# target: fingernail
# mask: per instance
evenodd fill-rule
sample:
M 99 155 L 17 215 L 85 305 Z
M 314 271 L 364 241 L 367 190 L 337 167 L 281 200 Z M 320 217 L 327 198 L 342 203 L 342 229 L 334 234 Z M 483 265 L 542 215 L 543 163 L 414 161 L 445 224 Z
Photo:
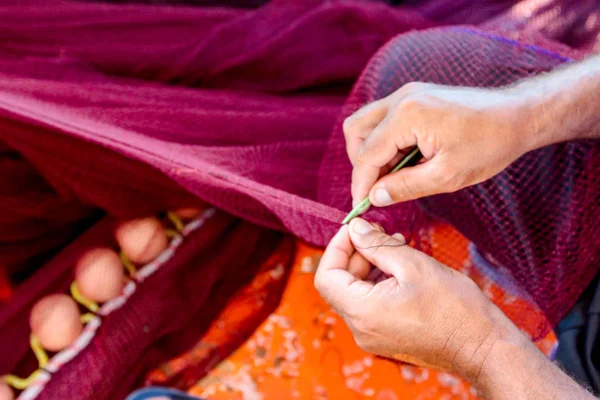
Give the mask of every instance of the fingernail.
M 360 235 L 365 235 L 374 230 L 375 229 L 371 224 L 364 220 L 359 218 L 355 219 L 351 222 L 351 227 L 354 232 Z
M 352 116 L 349 116 L 344 119 L 342 127 L 344 131 L 345 130 L 348 129 L 348 128 L 352 121 Z
M 354 208 L 361 202 L 358 200 L 354 200 L 353 198 L 352 204 L 352 208 Z
M 379 206 L 385 206 L 389 205 L 393 203 L 393 201 L 390 195 L 386 189 L 382 187 L 380 187 L 375 190 L 374 195 L 374 205 Z

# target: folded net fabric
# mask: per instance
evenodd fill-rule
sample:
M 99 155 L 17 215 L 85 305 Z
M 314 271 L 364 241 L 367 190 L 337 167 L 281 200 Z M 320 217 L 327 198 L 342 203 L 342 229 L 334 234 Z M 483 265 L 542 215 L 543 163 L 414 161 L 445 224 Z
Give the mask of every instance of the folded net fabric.
M 0 161 L 2 169 L 0 176 L 0 263 L 7 266 L 12 279 L 23 277 L 97 220 L 98 208 L 120 217 L 144 215 L 195 202 L 196 196 L 234 215 L 266 227 L 289 232 L 315 245 L 325 245 L 350 207 L 350 165 L 346 157 L 339 123 L 354 110 L 412 80 L 459 85 L 498 86 L 542 72 L 584 55 L 599 27 L 588 23 L 581 43 L 569 39 L 570 48 L 551 39 L 573 38 L 589 8 L 570 6 L 571 13 L 561 14 L 566 2 L 496 3 L 484 19 L 491 24 L 487 31 L 470 28 L 447 28 L 396 35 L 448 23 L 486 23 L 461 17 L 442 19 L 433 1 L 420 6 L 393 8 L 382 2 L 312 0 L 297 2 L 276 1 L 256 10 L 62 2 L 17 2 L 0 7 Z M 527 155 L 491 181 L 454 194 L 370 212 L 366 217 L 381 222 L 387 229 L 411 233 L 416 245 L 429 252 L 437 245 L 427 233 L 433 217 L 448 221 L 471 241 L 489 272 L 503 286 L 531 297 L 549 321 L 531 323 L 526 313 L 509 315 L 534 338 L 543 337 L 572 304 L 598 269 L 600 163 L 598 141 L 556 145 Z M 93 389 L 104 377 L 91 377 L 76 398 L 93 397 Z M 27 313 L 29 303 L 18 299 L 24 295 L 17 291 L 9 303 Z M 456 262 L 451 244 L 437 258 L 449 264 Z M 497 32 L 517 19 L 519 29 L 506 35 Z M 15 362 L 1 365 L 0 373 L 11 372 Z M 480 3 L 461 2 L 463 11 Z M 91 367 L 79 360 L 79 372 Z M 545 23 L 564 28 L 543 30 Z M 126 354 L 113 354 L 117 364 Z M 358 78 L 349 96 L 347 88 Z M 1 333 L 5 342 L 16 340 Z
M 164 210 L 190 196 L 181 187 L 230 212 L 274 228 L 287 229 L 315 243 L 325 244 L 344 212 L 315 202 L 319 163 L 326 148 L 326 143 L 345 96 L 317 89 L 323 85 L 348 85 L 360 72 L 372 54 L 397 32 L 430 26 L 419 15 L 407 11 L 392 13 L 382 4 L 310 1 L 306 2 L 274 4 L 256 11 L 86 4 L 58 2 L 50 11 L 47 6 L 17 6 L 0 8 L 3 38 L 0 56 L 2 133 L 0 139 L 10 152 L 4 159 L 9 163 L 25 163 L 16 156 L 24 157 L 39 174 L 25 177 L 33 183 L 24 193 L 22 176 L 12 171 L 3 177 L 8 190 L 6 233 L 1 262 L 14 264 L 30 255 L 18 245 L 29 241 L 53 246 L 40 235 L 67 229 L 89 212 L 83 204 L 98 207 L 118 216 Z M 35 191 L 47 193 L 48 199 L 36 208 L 18 202 L 33 197 Z M 24 168 L 14 164 L 13 171 Z

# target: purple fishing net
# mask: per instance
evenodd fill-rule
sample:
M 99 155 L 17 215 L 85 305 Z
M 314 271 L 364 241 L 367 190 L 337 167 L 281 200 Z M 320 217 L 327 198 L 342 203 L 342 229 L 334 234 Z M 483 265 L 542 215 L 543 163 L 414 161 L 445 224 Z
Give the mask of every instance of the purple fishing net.
M 568 2 L 485 2 L 485 15 L 466 12 L 477 9 L 482 2 L 428 2 L 412 7 L 391 7 L 382 1 L 275 1 L 259 9 L 184 7 L 86 2 L 8 2 L 0 7 L 0 208 L 0 261 L 14 277 L 27 277 L 32 270 L 77 237 L 102 210 L 119 217 L 145 215 L 191 204 L 198 197 L 225 211 L 268 228 L 287 231 L 311 243 L 325 246 L 350 208 L 350 168 L 339 123 L 354 110 L 414 80 L 472 86 L 499 86 L 548 70 L 578 57 L 593 47 L 592 40 L 600 28 L 582 16 L 597 14 L 597 1 L 570 7 L 567 15 L 548 10 L 563 9 Z M 551 146 L 528 154 L 492 180 L 453 194 L 369 212 L 368 217 L 381 223 L 389 230 L 420 233 L 434 217 L 451 223 L 475 244 L 488 263 L 512 276 L 514 284 L 528 292 L 553 324 L 562 317 L 596 272 L 599 264 L 600 147 L 596 140 Z M 117 398 L 135 385 L 135 377 L 118 380 L 169 323 L 169 311 L 162 306 L 160 325 L 152 328 L 153 335 L 127 330 L 137 352 L 71 361 L 69 368 L 56 374 L 42 399 L 67 392 L 73 399 Z M 39 295 L 66 285 L 69 267 L 63 266 L 51 288 L 39 279 L 26 281 L 7 306 L 0 310 L 0 354 L 12 354 L 0 360 L 0 373 L 16 372 L 27 354 L 27 316 L 34 288 Z M 456 22 L 489 24 L 485 30 L 457 27 L 398 34 Z M 177 304 L 176 280 L 183 277 L 164 273 L 160 283 Z M 536 337 L 545 334 L 551 325 L 531 327 L 517 315 L 510 317 Z M 148 319 L 155 303 L 140 301 L 127 304 Z M 110 335 L 94 343 L 94 352 L 110 345 Z M 110 372 L 110 378 L 79 372 L 100 369 Z M 211 273 L 218 275 L 219 264 L 212 260 Z M 517 27 L 514 31 L 499 33 L 504 27 Z

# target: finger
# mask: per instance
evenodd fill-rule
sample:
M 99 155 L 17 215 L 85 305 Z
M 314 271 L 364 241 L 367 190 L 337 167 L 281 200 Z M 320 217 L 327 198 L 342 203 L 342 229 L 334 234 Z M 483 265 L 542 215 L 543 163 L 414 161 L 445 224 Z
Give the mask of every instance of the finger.
M 370 190 L 380 177 L 381 172 L 381 168 L 366 164 L 362 164 L 359 168 L 356 164 L 352 171 L 352 178 L 351 187 L 352 203 L 354 207 L 367 196 Z
M 423 163 L 416 166 L 402 169 L 392 174 L 381 177 L 373 186 L 368 194 L 372 205 L 380 207 L 441 193 L 449 191 L 449 180 L 445 179 L 443 170 L 438 161 L 434 158 L 431 160 Z
M 334 269 L 347 270 L 350 258 L 354 252 L 354 247 L 349 236 L 349 230 L 343 225 L 338 232 L 334 235 L 321 258 L 319 266 L 317 270 L 316 275 L 327 273 Z
M 355 250 L 350 240 L 347 226 L 343 226 L 333 238 L 327 247 L 322 257 L 316 273 L 314 282 L 315 286 L 322 296 L 330 305 L 339 310 L 344 310 L 351 306 L 355 299 L 362 297 L 372 288 L 372 285 L 358 279 L 348 271 L 350 258 Z
M 355 252 L 350 259 L 348 271 L 358 279 L 362 280 L 366 280 L 371 270 L 371 265 L 359 252 Z
M 351 136 L 361 136 L 364 141 L 375 141 L 380 140 L 379 136 L 383 136 L 387 139 L 390 135 L 396 143 L 398 149 L 408 148 L 416 145 L 416 137 L 410 133 L 410 124 L 406 123 L 407 115 L 403 108 L 397 107 L 407 96 L 422 91 L 431 86 L 430 84 L 416 82 L 412 82 L 405 85 L 392 94 L 361 109 L 344 121 L 344 131 Z
M 407 154 L 409 149 L 408 148 L 402 150 L 398 152 L 394 158 L 383 167 L 381 168 L 380 169 L 378 177 L 382 177 L 385 175 L 396 166 L 401 159 Z
M 354 200 L 358 201 L 367 196 L 370 190 L 380 176 L 382 170 L 393 162 L 398 156 L 399 151 L 416 144 L 416 140 L 414 136 L 405 133 L 401 123 L 394 123 L 395 117 L 388 116 L 377 126 L 369 136 L 364 139 L 358 150 L 358 154 L 354 164 L 352 184 L 352 195 Z
M 373 184 L 366 184 L 361 188 L 359 187 L 360 183 L 366 180 L 370 182 L 377 182 L 378 179 L 390 171 L 400 160 L 405 155 L 402 153 L 398 153 L 392 160 L 383 167 L 379 168 L 380 169 L 374 168 L 370 169 L 368 173 L 368 178 L 364 178 L 364 169 L 360 170 L 356 168 L 353 169 L 353 174 L 351 192 L 359 191 L 358 194 L 353 195 L 353 207 L 364 198 L 368 194 L 362 194 L 366 188 L 371 188 Z
M 415 250 L 407 246 L 404 238 L 400 235 L 389 236 L 366 221 L 360 218 L 356 218 L 350 224 L 350 237 L 357 251 L 361 254 L 371 263 L 380 269 L 384 274 L 393 275 L 398 281 L 407 281 L 407 276 L 408 270 L 415 268 Z
M 387 113 L 389 101 L 387 97 L 382 99 L 374 101 L 367 105 L 361 108 L 345 119 L 343 126 L 344 133 L 350 133 L 350 134 L 364 130 L 366 128 L 373 128 L 379 124 L 385 117 Z
M 371 132 L 385 117 L 387 113 L 387 102 L 385 98 L 374 102 L 360 109 L 345 120 L 343 124 L 343 129 L 346 140 L 346 149 L 350 160 L 353 165 L 359 148 L 364 140 Z

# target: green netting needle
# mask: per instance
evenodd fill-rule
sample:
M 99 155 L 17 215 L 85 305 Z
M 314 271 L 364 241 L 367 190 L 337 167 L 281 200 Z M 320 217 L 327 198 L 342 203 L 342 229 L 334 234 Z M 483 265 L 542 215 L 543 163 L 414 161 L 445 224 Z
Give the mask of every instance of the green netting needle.
M 408 154 L 401 159 L 398 163 L 389 173 L 390 174 L 396 172 L 402 168 L 411 165 L 415 165 L 419 161 L 422 156 L 421 152 L 416 145 Z M 350 221 L 364 212 L 369 208 L 371 204 L 368 195 L 360 203 L 355 206 L 352 210 L 345 218 L 342 222 L 342 224 L 346 224 L 350 222 Z

